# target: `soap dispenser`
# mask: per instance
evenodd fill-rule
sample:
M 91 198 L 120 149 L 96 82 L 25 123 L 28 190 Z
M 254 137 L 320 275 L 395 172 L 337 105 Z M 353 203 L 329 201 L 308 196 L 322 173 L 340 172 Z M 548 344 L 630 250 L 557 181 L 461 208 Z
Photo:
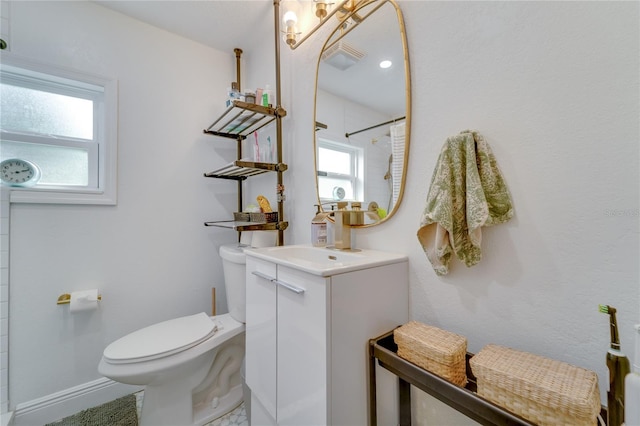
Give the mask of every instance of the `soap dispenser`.
M 626 400 L 625 409 L 625 424 L 630 426 L 633 425 L 640 425 L 640 324 L 636 324 L 634 327 L 635 335 L 635 352 L 633 366 L 633 370 L 626 376 L 625 383 L 625 396 Z
M 327 224 L 325 220 L 328 215 L 327 213 L 322 213 L 320 209 L 320 205 L 314 205 L 317 209 L 316 214 L 312 220 L 311 225 L 311 242 L 314 247 L 325 247 L 327 244 Z

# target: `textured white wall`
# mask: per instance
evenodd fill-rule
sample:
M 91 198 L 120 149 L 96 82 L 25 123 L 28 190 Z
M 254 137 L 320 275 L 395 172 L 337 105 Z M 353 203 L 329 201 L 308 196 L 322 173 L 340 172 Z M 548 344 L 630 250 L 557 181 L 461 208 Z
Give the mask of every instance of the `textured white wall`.
M 411 317 L 468 336 L 469 350 L 475 352 L 488 343 L 497 343 L 554 358 L 597 371 L 603 402 L 608 381 L 605 359 L 609 338 L 608 318 L 598 312 L 598 304 L 605 303 L 617 307 L 623 349 L 632 352 L 632 325 L 640 321 L 639 238 L 639 39 L 638 2 L 459 2 L 401 1 L 408 33 L 413 90 L 413 118 L 408 179 L 403 202 L 396 216 L 383 225 L 355 232 L 357 246 L 407 253 L 410 257 Z M 483 231 L 483 262 L 470 269 L 455 260 L 448 277 L 436 277 L 415 236 L 439 150 L 447 137 L 469 128 L 480 131 L 493 149 L 511 191 L 517 213 L 512 221 Z M 316 200 L 308 190 L 313 183 L 312 164 L 312 144 L 296 143 L 289 148 L 295 167 L 293 233 L 297 243 L 309 242 L 309 208 Z M 316 56 L 323 42 L 319 36 L 299 47 L 291 57 L 296 73 L 294 93 L 313 93 Z M 313 113 L 311 96 L 293 97 L 291 108 L 298 117 Z M 311 124 L 296 120 L 292 125 L 293 140 L 311 140 Z M 427 407 L 420 411 L 428 419 Z
M 236 241 L 236 232 L 202 226 L 205 221 L 228 218 L 235 207 L 235 183 L 203 178 L 202 174 L 235 159 L 235 143 L 222 144 L 201 131 L 224 110 L 224 90 L 236 75 L 233 52 L 220 52 L 138 22 L 89 2 L 40 2 L 13 2 L 11 11 L 12 53 L 119 80 L 119 168 L 117 206 L 88 206 L 15 204 L 11 205 L 10 316 L 10 401 L 12 406 L 100 378 L 96 368 L 106 344 L 138 328 L 173 317 L 210 310 L 211 287 L 218 287 L 219 312 L 226 312 L 221 263 L 217 250 L 221 244 Z M 60 293 L 98 287 L 103 296 L 100 311 L 69 315 L 67 306 L 57 306 L 55 302 Z

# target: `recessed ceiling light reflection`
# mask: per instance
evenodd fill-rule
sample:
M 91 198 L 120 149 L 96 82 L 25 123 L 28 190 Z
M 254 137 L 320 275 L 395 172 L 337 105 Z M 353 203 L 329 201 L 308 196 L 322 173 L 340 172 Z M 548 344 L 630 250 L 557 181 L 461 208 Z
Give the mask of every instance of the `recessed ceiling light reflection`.
M 388 68 L 392 66 L 392 62 L 388 60 L 384 60 L 379 63 L 380 68 L 384 69 Z

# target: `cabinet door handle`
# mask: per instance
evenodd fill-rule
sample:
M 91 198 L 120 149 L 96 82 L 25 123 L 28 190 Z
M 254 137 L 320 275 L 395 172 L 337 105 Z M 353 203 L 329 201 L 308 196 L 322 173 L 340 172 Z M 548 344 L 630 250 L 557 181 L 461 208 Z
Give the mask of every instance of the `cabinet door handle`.
M 304 289 L 285 282 L 276 279 L 276 280 L 273 281 L 278 285 L 283 287 L 297 294 L 301 294 L 305 292 L 305 290 Z
M 251 273 L 256 276 L 260 278 L 262 278 L 271 282 L 275 282 L 277 280 L 273 277 L 271 277 L 261 272 L 257 271 L 252 271 Z
M 257 271 L 252 271 L 251 273 L 256 276 L 274 283 L 287 289 L 297 294 L 301 294 L 305 292 L 305 290 L 301 288 L 285 282 L 277 280 L 276 278 L 267 275 L 261 272 Z

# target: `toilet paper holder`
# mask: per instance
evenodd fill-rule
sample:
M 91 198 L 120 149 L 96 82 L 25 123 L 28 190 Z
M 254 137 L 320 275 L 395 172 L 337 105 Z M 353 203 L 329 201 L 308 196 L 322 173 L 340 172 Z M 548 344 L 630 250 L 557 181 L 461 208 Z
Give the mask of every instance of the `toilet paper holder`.
M 59 305 L 66 304 L 70 304 L 71 299 L 71 295 L 70 293 L 67 293 L 60 295 L 57 300 L 57 304 Z M 100 301 L 102 299 L 101 295 L 98 295 L 97 299 Z

